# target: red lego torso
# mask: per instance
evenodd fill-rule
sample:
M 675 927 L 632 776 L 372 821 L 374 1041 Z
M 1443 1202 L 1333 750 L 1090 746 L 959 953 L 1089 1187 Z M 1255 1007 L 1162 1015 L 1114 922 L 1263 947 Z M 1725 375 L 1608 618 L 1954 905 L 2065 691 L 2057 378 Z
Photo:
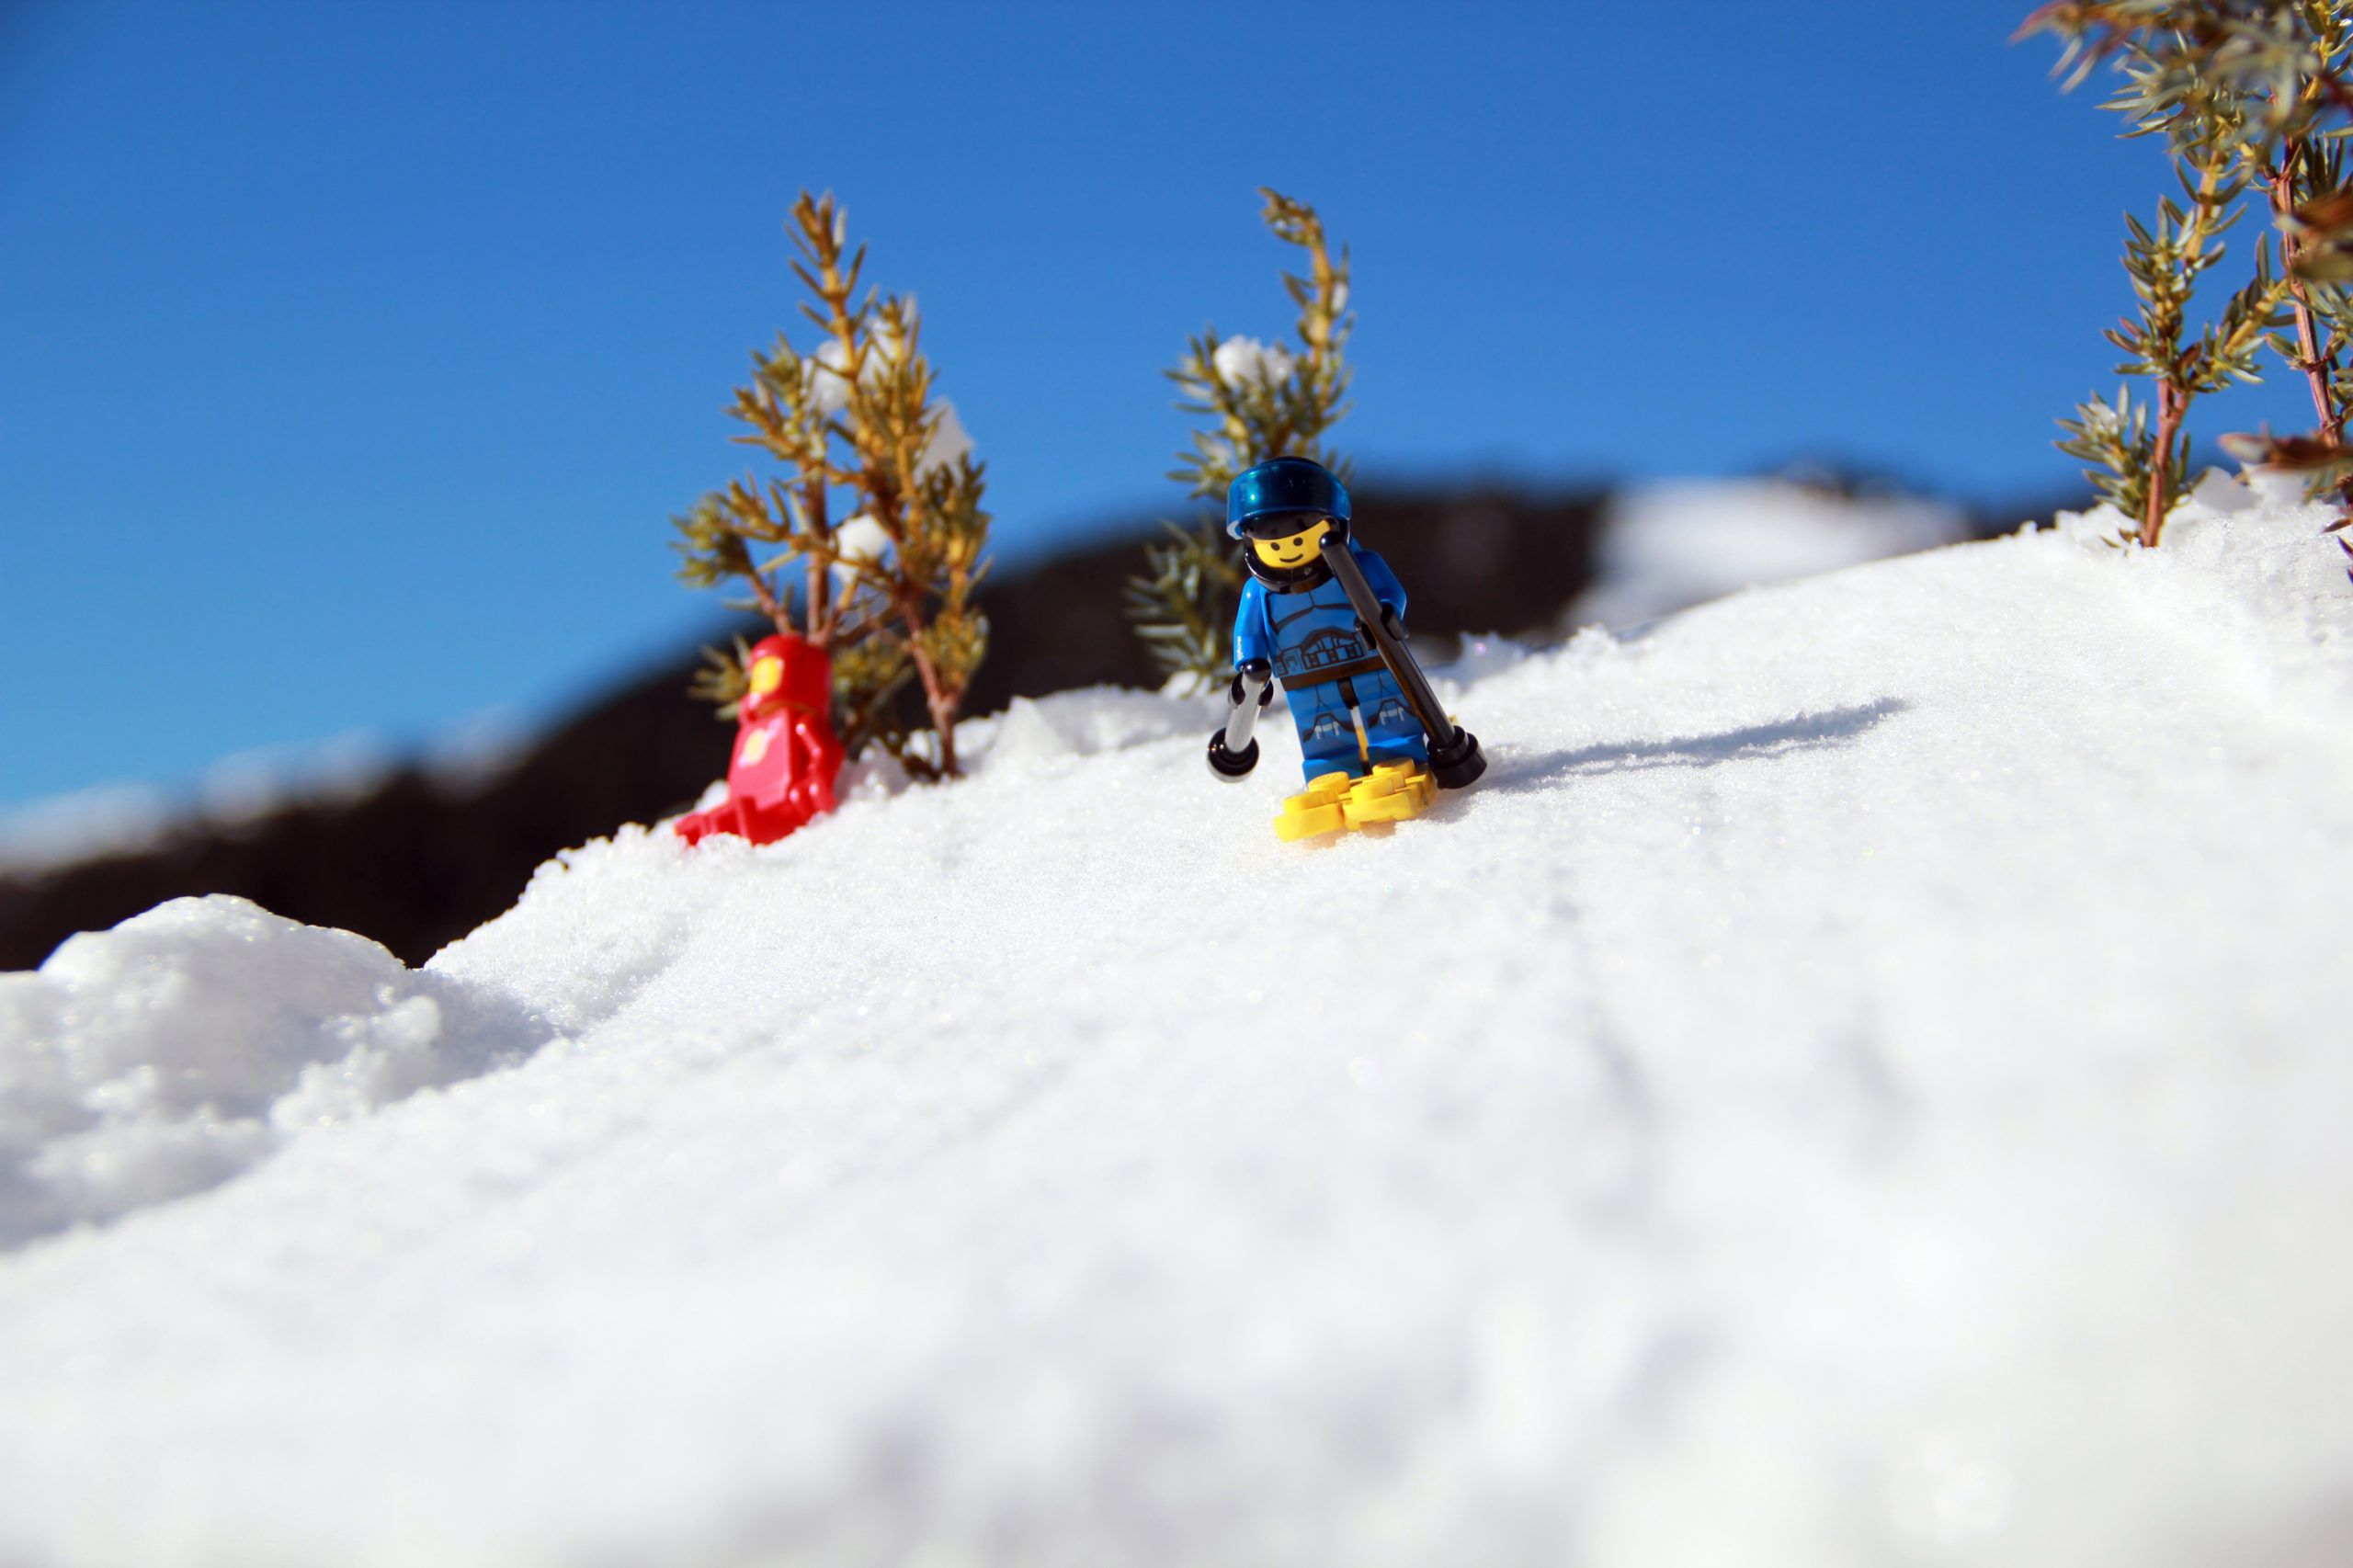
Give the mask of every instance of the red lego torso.
M 718 806 L 680 818 L 675 830 L 691 845 L 712 833 L 733 833 L 756 844 L 773 842 L 835 806 L 834 783 L 844 756 L 830 722 L 831 665 L 824 652 L 799 636 L 778 634 L 755 645 L 748 666 L 749 688 L 741 707 L 738 734 L 728 776 L 729 798 Z

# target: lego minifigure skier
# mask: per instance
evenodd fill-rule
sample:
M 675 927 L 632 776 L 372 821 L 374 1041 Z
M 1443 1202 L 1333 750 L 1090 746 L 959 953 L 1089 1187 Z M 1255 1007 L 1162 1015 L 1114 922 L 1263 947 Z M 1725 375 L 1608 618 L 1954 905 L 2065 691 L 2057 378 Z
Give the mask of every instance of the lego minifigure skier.
M 1235 616 L 1230 722 L 1210 741 L 1210 766 L 1222 778 L 1239 778 L 1255 767 L 1258 747 L 1247 732 L 1279 679 L 1299 733 L 1308 790 L 1289 799 L 1275 824 L 1279 836 L 1290 840 L 1419 815 L 1439 788 L 1466 787 L 1484 769 L 1476 741 L 1444 714 L 1404 644 L 1404 589 L 1384 562 L 1350 538 L 1350 503 L 1335 475 L 1311 460 L 1283 456 L 1256 466 L 1236 478 L 1229 489 L 1227 532 L 1244 542 L 1248 575 Z
M 747 666 L 747 688 L 739 709 L 739 730 L 728 774 L 729 798 L 716 806 L 677 819 L 674 830 L 690 845 L 713 833 L 735 834 L 756 845 L 773 842 L 835 806 L 834 784 L 844 755 L 830 721 L 832 678 L 828 655 L 807 639 L 790 633 L 767 637 L 752 648 Z

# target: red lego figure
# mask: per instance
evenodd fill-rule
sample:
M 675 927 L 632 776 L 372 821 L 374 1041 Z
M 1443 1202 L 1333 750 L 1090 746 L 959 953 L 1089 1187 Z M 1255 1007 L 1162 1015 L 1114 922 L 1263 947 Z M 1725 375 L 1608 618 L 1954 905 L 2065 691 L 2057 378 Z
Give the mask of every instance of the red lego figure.
M 790 633 L 766 637 L 751 650 L 747 690 L 740 708 L 738 734 L 728 776 L 729 798 L 717 806 L 679 818 L 675 830 L 690 845 L 713 833 L 737 834 L 756 845 L 774 842 L 835 805 L 834 784 L 845 756 L 830 722 L 831 674 L 828 655 L 806 639 Z

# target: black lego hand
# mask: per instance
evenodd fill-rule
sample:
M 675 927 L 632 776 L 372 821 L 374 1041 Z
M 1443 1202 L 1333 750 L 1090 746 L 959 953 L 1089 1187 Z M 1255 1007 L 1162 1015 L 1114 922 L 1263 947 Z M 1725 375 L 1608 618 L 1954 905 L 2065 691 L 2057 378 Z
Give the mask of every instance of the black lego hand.
M 1259 756 L 1259 746 L 1255 737 L 1248 740 L 1239 753 L 1227 750 L 1225 730 L 1220 729 L 1210 737 L 1208 747 L 1208 761 L 1213 775 L 1230 782 L 1245 777 L 1255 768 Z
M 1384 604 L 1381 608 L 1381 628 L 1394 641 L 1402 643 L 1409 638 L 1410 634 L 1401 616 L 1394 608 Z
M 1230 710 L 1226 723 L 1210 737 L 1207 759 L 1215 777 L 1230 781 L 1247 776 L 1258 761 L 1259 746 L 1251 733 L 1258 710 L 1267 706 L 1273 691 L 1270 662 L 1257 659 L 1245 662 L 1235 675 L 1229 692 Z M 1255 708 L 1248 701 L 1254 689 L 1257 699 Z
M 1237 708 L 1244 702 L 1249 685 L 1259 687 L 1259 704 L 1263 709 L 1272 699 L 1271 662 L 1264 659 L 1254 659 L 1244 663 L 1239 668 L 1229 689 L 1229 704 Z

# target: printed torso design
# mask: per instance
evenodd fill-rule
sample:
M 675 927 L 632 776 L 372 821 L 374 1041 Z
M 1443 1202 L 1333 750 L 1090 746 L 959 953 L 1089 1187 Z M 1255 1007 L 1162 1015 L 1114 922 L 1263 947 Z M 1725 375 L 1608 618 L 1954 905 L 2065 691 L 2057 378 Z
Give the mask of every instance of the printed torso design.
M 1378 667 L 1378 653 L 1365 638 L 1343 587 L 1329 579 L 1308 591 L 1267 594 L 1265 600 L 1267 623 L 1274 645 L 1273 669 L 1287 687 L 1335 678 L 1338 676 Z
M 1394 678 L 1363 629 L 1342 585 L 1328 576 L 1310 587 L 1280 592 L 1255 576 L 1244 587 L 1236 616 L 1233 658 L 1237 668 L 1254 659 L 1266 659 L 1282 689 L 1300 736 L 1303 771 L 1310 780 L 1336 772 L 1359 778 L 1381 763 L 1427 760 L 1426 737 Z M 1379 555 L 1351 544 L 1349 552 L 1384 608 L 1402 617 L 1404 591 Z

